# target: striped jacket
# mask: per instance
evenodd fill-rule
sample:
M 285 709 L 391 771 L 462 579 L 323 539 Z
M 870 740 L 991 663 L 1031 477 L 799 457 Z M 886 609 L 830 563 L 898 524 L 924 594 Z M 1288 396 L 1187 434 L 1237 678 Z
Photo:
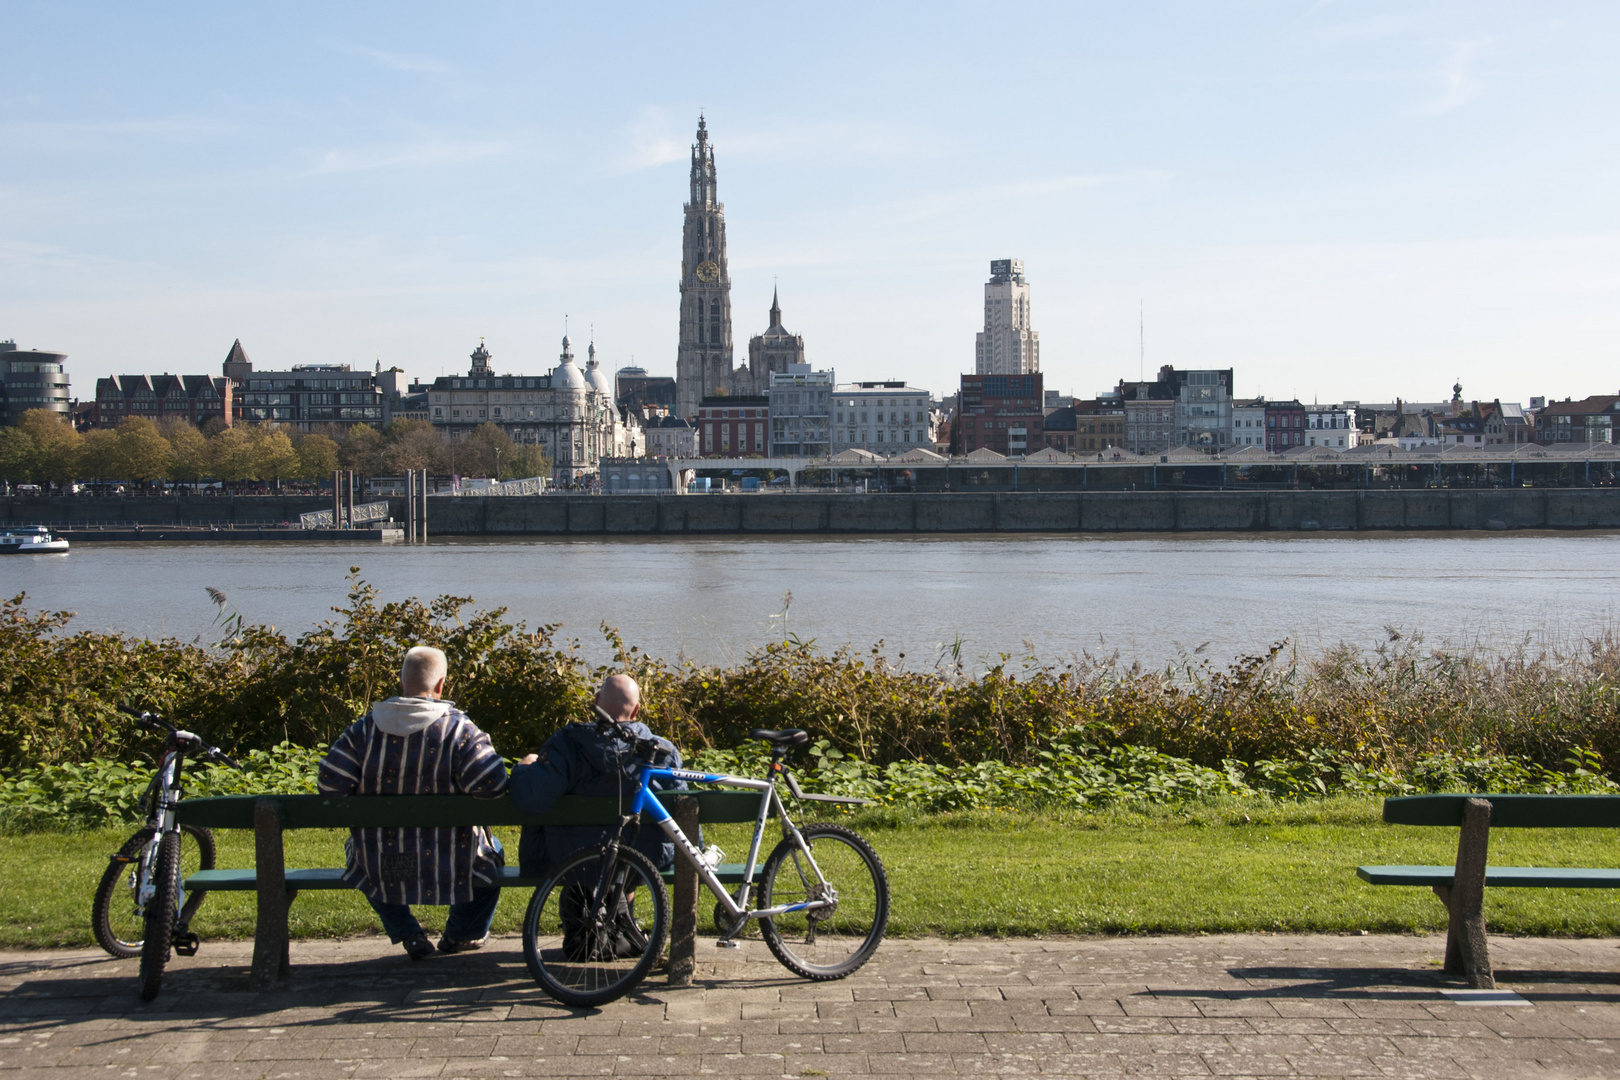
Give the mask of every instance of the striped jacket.
M 485 733 L 451 702 L 398 696 L 378 703 L 333 742 L 318 771 L 317 789 L 324 795 L 466 794 L 491 799 L 505 792 L 508 780 L 504 764 Z M 459 827 L 375 827 L 351 829 L 344 880 L 376 900 L 393 903 L 443 905 L 471 900 L 473 889 L 497 884 L 501 860 L 486 826 Z

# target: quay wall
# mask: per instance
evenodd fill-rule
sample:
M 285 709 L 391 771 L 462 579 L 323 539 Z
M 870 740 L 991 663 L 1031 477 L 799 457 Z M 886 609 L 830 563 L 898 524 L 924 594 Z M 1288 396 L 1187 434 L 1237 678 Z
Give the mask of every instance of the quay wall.
M 1620 529 L 1620 489 L 1609 488 L 1295 490 L 1291 491 L 997 492 L 861 494 L 572 495 L 435 497 L 428 500 L 429 536 L 462 535 L 877 534 L 1011 532 L 1405 531 L 1413 530 Z M 81 530 L 106 530 L 112 540 L 117 526 L 231 529 L 238 533 L 297 521 L 299 513 L 331 508 L 329 498 L 252 496 L 155 498 L 27 497 L 0 499 L 0 526 L 44 524 L 93 539 Z M 404 519 L 403 499 L 392 499 L 394 520 Z M 229 539 L 209 534 L 196 539 Z

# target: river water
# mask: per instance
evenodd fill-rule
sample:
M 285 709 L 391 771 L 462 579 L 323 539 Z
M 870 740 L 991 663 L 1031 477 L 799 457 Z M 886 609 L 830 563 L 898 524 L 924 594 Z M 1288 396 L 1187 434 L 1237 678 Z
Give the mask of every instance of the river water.
M 1006 536 L 903 538 L 714 538 L 446 539 L 415 547 L 340 543 L 80 544 L 68 555 L 0 558 L 0 588 L 7 597 L 26 590 L 29 608 L 75 611 L 73 627 L 213 641 L 216 610 L 204 587 L 218 588 L 248 621 L 271 624 L 292 635 L 312 627 L 345 599 L 348 568 L 356 565 L 386 600 L 453 594 L 475 597 L 478 607 L 504 606 L 528 624 L 559 623 L 562 638 L 577 638 L 593 660 L 607 656 L 598 627 L 604 620 L 652 655 L 728 664 L 785 632 L 827 648 L 846 643 L 865 651 L 876 643 L 911 667 L 929 667 L 958 650 L 971 667 L 1002 653 L 1057 663 L 1089 653 L 1157 667 L 1195 657 L 1220 663 L 1286 638 L 1308 653 L 1342 642 L 1373 645 L 1392 627 L 1438 646 L 1508 650 L 1521 644 L 1568 649 L 1615 627 L 1620 588 L 1620 536 L 1610 534 L 1287 537 L 1230 534 L 1176 537 Z

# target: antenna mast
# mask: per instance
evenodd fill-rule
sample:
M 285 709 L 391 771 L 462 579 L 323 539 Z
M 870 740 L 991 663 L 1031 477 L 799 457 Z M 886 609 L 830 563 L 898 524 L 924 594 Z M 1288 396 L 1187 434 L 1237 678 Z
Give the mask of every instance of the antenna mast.
M 1144 313 L 1145 303 L 1139 299 L 1139 381 L 1145 380 L 1145 317 Z

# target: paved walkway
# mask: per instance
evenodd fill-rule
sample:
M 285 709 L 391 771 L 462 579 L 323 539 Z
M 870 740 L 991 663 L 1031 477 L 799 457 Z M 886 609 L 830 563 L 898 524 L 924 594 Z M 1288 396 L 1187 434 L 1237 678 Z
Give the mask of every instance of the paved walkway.
M 247 992 L 247 943 L 206 943 L 196 959 L 177 959 L 159 1001 L 143 1007 L 134 996 L 134 963 L 111 961 L 98 952 L 0 953 L 0 1080 L 55 1077 L 221 1078 L 635 1076 L 1029 1075 L 1514 1077 L 1620 1077 L 1620 941 L 1492 940 L 1501 983 L 1523 1004 L 1461 1004 L 1443 993 L 1460 985 L 1437 976 L 1440 938 L 1219 936 L 1215 937 L 888 941 L 866 969 L 846 981 L 813 985 L 788 975 L 756 940 L 729 954 L 700 939 L 698 984 L 670 991 L 657 975 L 636 995 L 598 1011 L 558 1008 L 527 978 L 515 939 L 498 940 L 482 953 L 412 963 L 380 938 L 293 945 L 294 975 L 274 994 Z

